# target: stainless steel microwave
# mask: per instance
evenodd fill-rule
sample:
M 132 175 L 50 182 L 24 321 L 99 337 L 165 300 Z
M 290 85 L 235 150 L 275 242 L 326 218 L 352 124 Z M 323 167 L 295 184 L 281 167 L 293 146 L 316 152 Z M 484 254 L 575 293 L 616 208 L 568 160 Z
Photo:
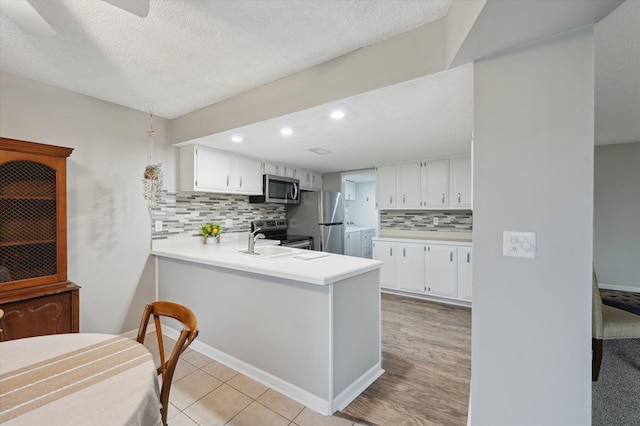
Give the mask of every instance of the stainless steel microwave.
M 249 197 L 249 203 L 266 203 L 289 204 L 300 204 L 300 193 L 299 180 L 297 179 L 266 174 L 263 177 L 263 195 L 253 195 Z

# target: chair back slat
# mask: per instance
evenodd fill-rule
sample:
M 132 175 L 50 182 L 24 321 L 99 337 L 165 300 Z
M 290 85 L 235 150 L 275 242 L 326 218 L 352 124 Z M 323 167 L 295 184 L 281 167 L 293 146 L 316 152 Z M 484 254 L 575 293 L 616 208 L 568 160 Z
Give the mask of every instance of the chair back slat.
M 193 312 L 188 308 L 184 306 L 173 302 L 163 301 L 157 301 L 146 305 L 141 321 L 138 332 L 137 341 L 143 345 L 146 334 L 147 326 L 151 316 L 153 315 L 160 357 L 160 364 L 157 369 L 157 373 L 162 376 L 162 387 L 160 395 L 162 421 L 164 425 L 167 425 L 167 415 L 169 396 L 171 384 L 177 363 L 180 356 L 198 335 L 197 320 Z M 177 340 L 168 358 L 165 357 L 164 341 L 162 331 L 161 317 L 171 318 L 182 323 L 183 327 Z

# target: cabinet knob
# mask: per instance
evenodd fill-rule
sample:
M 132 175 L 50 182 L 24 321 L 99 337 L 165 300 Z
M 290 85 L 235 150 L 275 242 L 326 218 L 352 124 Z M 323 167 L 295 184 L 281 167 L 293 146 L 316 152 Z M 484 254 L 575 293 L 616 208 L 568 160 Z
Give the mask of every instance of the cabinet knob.
M 406 257 L 406 248 L 403 248 L 403 257 Z
M 453 252 L 450 252 L 450 262 L 454 261 L 453 260 Z
M 242 187 L 242 177 L 240 177 L 239 182 L 239 186 Z
M 445 195 L 446 194 L 442 193 L 442 199 L 441 197 L 442 201 L 442 204 L 446 203 L 445 202 Z
M 392 204 L 392 196 L 390 196 L 390 199 L 389 204 Z
M 229 179 L 230 179 L 229 175 L 227 175 L 226 180 L 226 186 L 229 186 Z
M 392 250 L 392 248 L 390 248 L 390 256 L 392 256 L 393 255 Z
M 467 253 L 467 263 L 470 263 L 470 253 Z
M 403 204 L 405 204 L 406 200 L 406 197 L 404 193 L 402 199 Z
M 458 203 L 462 202 L 461 201 L 461 193 L 458 193 L 457 195 Z

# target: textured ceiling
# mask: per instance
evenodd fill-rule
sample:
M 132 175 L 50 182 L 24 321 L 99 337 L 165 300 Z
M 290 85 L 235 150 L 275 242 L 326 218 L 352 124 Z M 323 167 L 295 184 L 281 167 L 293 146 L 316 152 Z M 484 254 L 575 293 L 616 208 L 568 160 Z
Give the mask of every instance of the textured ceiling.
M 451 0 L 270 0 L 266 1 L 224 0 L 151 0 L 148 17 L 141 18 L 98 0 L 28 0 L 58 33 L 52 38 L 28 36 L 7 17 L 0 14 L 1 70 L 87 95 L 144 111 L 152 104 L 157 115 L 167 118 L 179 116 L 406 31 L 445 16 Z
M 146 112 L 151 103 L 156 115 L 174 118 L 440 18 L 445 15 L 452 0 L 269 0 L 257 1 L 231 0 L 151 0 L 148 17 L 140 18 L 98 0 L 29 0 L 58 33 L 52 38 L 28 36 L 15 23 L 0 13 L 0 66 L 1 70 Z M 463 67 L 392 86 L 240 129 L 245 137 L 243 144 L 230 145 L 228 132 L 203 138 L 212 146 L 323 171 L 354 170 L 382 162 L 468 152 L 472 126 L 472 67 Z M 640 0 L 627 0 L 595 26 L 595 140 L 598 144 L 640 141 Z M 344 108 L 347 115 L 340 123 L 327 120 L 327 112 L 336 105 Z M 294 136 L 284 140 L 272 129 L 285 122 L 294 128 Z M 317 156 L 307 150 L 318 146 L 333 152 Z
M 259 158 L 272 160 L 326 172 L 353 170 L 370 167 L 376 163 L 452 155 L 469 154 L 471 150 L 473 95 L 473 68 L 470 63 L 457 68 L 365 93 L 328 104 L 199 139 L 196 143 L 228 151 L 234 151 Z M 330 119 L 330 112 L 335 109 L 340 109 L 346 114 L 342 120 Z M 286 136 L 280 134 L 280 129 L 286 126 L 292 128 L 293 134 Z M 332 153 L 319 155 L 308 150 L 315 148 L 322 148 Z M 230 138 L 235 135 L 243 137 L 242 143 L 234 143 Z

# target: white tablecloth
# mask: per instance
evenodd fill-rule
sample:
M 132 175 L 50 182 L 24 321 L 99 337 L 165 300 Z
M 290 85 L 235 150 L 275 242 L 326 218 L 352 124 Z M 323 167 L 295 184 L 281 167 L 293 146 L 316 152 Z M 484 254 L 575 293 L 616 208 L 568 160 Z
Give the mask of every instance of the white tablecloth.
M 73 333 L 27 338 L 0 343 L 0 425 L 111 425 L 161 425 L 158 381 L 152 356 L 144 346 L 130 339 L 112 335 L 83 333 Z

